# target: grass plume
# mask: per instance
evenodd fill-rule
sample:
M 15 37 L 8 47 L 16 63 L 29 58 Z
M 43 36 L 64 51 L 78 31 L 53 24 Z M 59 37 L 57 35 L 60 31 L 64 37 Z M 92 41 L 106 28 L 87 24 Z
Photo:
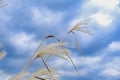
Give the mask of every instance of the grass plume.
M 41 47 L 45 40 L 50 38 L 54 38 L 58 41 L 60 41 L 58 38 L 52 35 L 47 35 L 49 36 L 45 36 L 39 44 L 37 48 L 35 50 L 33 54 L 28 61 L 23 68 L 21 72 L 25 72 L 33 61 L 34 61 L 36 56 L 38 53 L 40 47 Z M 42 58 L 42 61 L 49 72 L 50 72 L 50 71 L 46 63 L 43 58 L 44 57 L 40 57 Z
M 0 60 L 4 58 L 6 55 L 7 54 L 5 50 L 1 50 L 3 51 L 0 51 Z M 0 42 L 0 48 L 3 48 L 3 46 Z
M 4 58 L 6 55 L 6 51 L 4 50 L 3 49 L 0 53 L 0 60 Z
M 18 74 L 17 74 L 9 79 L 7 80 L 23 80 L 25 76 L 27 76 L 31 74 L 27 72 L 23 72 Z
M 49 79 L 56 80 L 56 78 L 60 76 L 60 72 L 59 74 L 55 68 L 50 68 L 51 72 L 51 73 L 46 69 L 42 69 L 38 70 L 34 73 L 30 79 L 30 80 L 34 80 L 36 78 L 42 80 L 43 79 L 44 80 Z
M 60 47 L 63 46 L 67 45 L 67 43 L 53 43 L 51 44 L 50 44 L 41 49 L 39 53 L 36 57 L 37 58 L 39 58 L 45 55 L 52 55 L 57 56 L 64 59 L 68 59 L 65 57 L 67 57 L 65 51 Z M 71 55 L 69 53 L 69 50 L 68 49 L 64 49 L 67 51 L 67 55 Z
M 43 63 L 44 67 L 42 70 L 41 68 L 37 70 L 37 71 L 32 74 L 29 80 L 57 80 L 57 77 L 61 75 L 58 73 L 56 73 L 56 70 L 52 68 L 49 68 L 47 64 L 47 63 L 51 57 L 52 59 L 53 57 L 53 56 L 66 60 L 70 61 L 71 62 L 73 66 L 75 71 L 79 74 L 79 72 L 76 65 L 75 64 L 72 58 L 70 49 L 69 49 L 65 46 L 69 46 L 69 43 L 68 42 L 64 42 L 64 41 L 70 33 L 74 35 L 75 39 L 76 46 L 79 50 L 80 49 L 79 46 L 78 40 L 77 37 L 76 32 L 82 32 L 90 35 L 92 34 L 91 30 L 87 27 L 85 26 L 89 23 L 88 22 L 92 20 L 92 18 L 91 18 L 80 22 L 73 26 L 71 28 L 62 39 L 57 38 L 56 36 L 50 35 L 44 37 L 38 45 L 38 46 L 33 53 L 26 64 L 24 66 L 20 73 L 15 76 L 9 80 L 20 80 L 25 76 L 26 76 L 27 69 L 30 67 L 31 63 L 32 63 L 37 59 L 41 59 L 42 61 L 42 65 Z M 50 43 L 45 46 L 42 46 L 47 39 L 50 39 L 48 38 L 56 39 L 56 42 Z

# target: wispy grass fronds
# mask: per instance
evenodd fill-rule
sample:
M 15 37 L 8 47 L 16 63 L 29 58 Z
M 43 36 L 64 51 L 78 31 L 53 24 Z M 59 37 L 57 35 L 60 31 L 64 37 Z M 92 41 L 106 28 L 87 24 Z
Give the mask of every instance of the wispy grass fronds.
M 63 46 L 64 46 L 68 44 L 69 43 L 63 43 L 57 42 L 59 43 L 53 43 L 48 45 L 41 49 L 39 53 L 36 57 L 37 58 L 35 59 L 40 58 L 45 55 L 50 55 L 57 56 L 64 59 L 68 59 L 67 56 L 68 55 L 71 55 L 69 53 L 71 52 L 69 50 L 65 48 L 65 49 L 67 53 L 67 55 L 66 55 L 65 51 L 60 47 Z
M 68 45 L 68 43 L 63 43 L 59 42 L 57 43 L 53 43 L 48 45 L 41 49 L 41 50 L 38 55 L 37 55 L 35 59 L 39 58 L 43 57 L 41 56 L 50 55 L 57 56 L 63 59 L 70 60 L 74 67 L 74 68 L 78 74 L 79 74 L 79 73 L 75 64 L 72 59 L 70 55 L 71 54 L 70 50 L 66 49 L 64 46 Z
M 41 58 L 48 71 L 51 72 L 47 65 L 46 64 L 43 58 L 43 57 L 47 55 L 47 56 L 51 57 L 49 56 L 55 56 L 68 60 L 68 56 L 67 55 L 69 55 L 71 55 L 69 53 L 71 52 L 67 49 L 65 49 L 67 53 L 68 54 L 66 55 L 65 51 L 63 50 L 61 46 L 69 44 L 67 43 L 63 43 L 57 42 L 59 43 L 53 43 L 49 44 L 41 49 L 39 53 L 35 58 L 36 59 Z
M 1 51 L 0 52 L 0 60 L 4 58 L 6 56 L 6 52 L 7 51 L 3 50 Z M 4 47 L 3 46 L 0 42 L 0 48 Z
M 6 51 L 4 50 L 3 49 L 0 53 L 0 60 L 4 58 L 6 55 Z
M 79 46 L 78 43 L 79 45 L 77 37 L 75 32 L 82 32 L 87 34 L 92 35 L 92 31 L 89 29 L 90 28 L 85 26 L 89 24 L 88 23 L 92 20 L 93 20 L 93 18 L 89 18 L 89 19 L 84 20 L 71 27 L 70 29 L 65 36 L 64 36 L 62 40 L 63 40 L 71 33 L 75 36 L 75 40 L 76 46 L 79 50 L 80 48 Z
M 60 73 L 57 72 L 57 69 L 53 68 L 50 68 L 51 72 L 51 73 L 46 69 L 41 69 L 34 73 L 30 79 L 30 80 L 34 80 L 36 78 L 42 80 L 46 80 L 47 79 L 52 80 L 50 79 L 55 80 L 60 76 Z
M 77 37 L 75 32 L 77 31 L 89 34 L 90 35 L 92 35 L 92 31 L 87 27 L 85 26 L 89 23 L 88 22 L 92 20 L 94 18 L 89 18 L 91 19 L 87 19 L 83 21 L 82 21 L 71 27 L 71 28 L 67 33 L 62 39 L 62 41 L 71 33 L 75 36 L 75 40 L 76 46 L 79 50 L 80 49 Z M 73 61 L 71 56 L 69 55 L 67 55 L 69 58 L 74 67 L 74 68 L 78 74 L 79 74 L 78 70 L 74 62 Z M 64 51 L 65 51 L 65 53 L 67 53 L 66 50 L 64 50 L 64 46 L 62 46 Z
M 64 47 L 63 45 L 62 48 L 67 56 L 71 62 L 75 70 L 78 74 L 79 76 L 79 72 L 73 60 L 72 59 L 71 54 L 70 56 L 70 52 L 69 54 Z
M 4 58 L 6 55 L 6 51 L 4 50 L 3 49 L 0 53 L 0 60 Z
M 88 22 L 92 20 L 94 18 L 89 18 L 91 19 L 87 19 L 78 23 L 71 28 L 68 32 L 68 33 L 78 31 L 86 33 L 91 34 L 91 30 L 87 27 L 85 27 L 88 23 Z
M 38 52 L 45 40 L 50 38 L 54 38 L 58 41 L 60 41 L 58 38 L 52 35 L 47 35 L 49 36 L 45 36 L 39 44 L 37 48 L 35 50 L 33 54 L 30 58 L 28 62 L 26 63 L 21 72 L 25 72 L 28 68 L 32 62 L 32 60 L 33 62 L 36 56 L 37 56 Z M 50 71 L 46 63 L 46 61 L 43 61 L 45 60 L 41 57 L 44 64 L 48 70 L 49 71 Z
M 29 76 L 31 74 L 27 72 L 22 72 L 24 73 L 20 73 L 14 76 L 7 80 L 23 80 L 25 76 Z
M 33 54 L 29 59 L 28 61 L 23 68 L 20 74 L 16 76 L 18 77 L 16 78 L 20 78 L 23 76 L 19 76 L 23 73 L 26 72 L 26 71 L 32 62 L 36 60 L 37 59 L 41 59 L 44 65 L 45 69 L 41 69 L 35 72 L 30 79 L 31 80 L 56 80 L 56 76 L 54 75 L 57 75 L 58 77 L 58 74 L 53 73 L 57 70 L 52 69 L 48 67 L 47 62 L 50 59 L 48 58 L 53 58 L 53 56 L 54 56 L 67 60 L 71 62 L 76 72 L 79 74 L 79 72 L 73 60 L 71 55 L 71 51 L 67 48 L 65 47 L 68 46 L 68 43 L 65 42 L 64 44 L 64 39 L 71 33 L 75 36 L 75 40 L 76 46 L 79 50 L 79 45 L 77 37 L 76 32 L 81 32 L 91 35 L 92 33 L 93 32 L 89 29 L 90 28 L 85 26 L 89 23 L 88 22 L 92 20 L 92 18 L 89 19 L 85 20 L 80 22 L 73 26 L 72 27 L 67 33 L 61 40 L 55 36 L 51 35 L 45 36 L 38 45 L 38 46 L 35 50 Z M 50 39 L 48 38 L 53 38 L 57 40 L 57 42 L 55 42 L 45 45 L 47 46 L 42 46 L 47 39 Z

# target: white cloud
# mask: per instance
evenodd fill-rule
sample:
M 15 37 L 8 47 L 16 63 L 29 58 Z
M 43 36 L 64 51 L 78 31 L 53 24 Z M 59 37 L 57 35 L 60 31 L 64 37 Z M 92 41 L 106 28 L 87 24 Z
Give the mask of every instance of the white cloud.
M 38 25 L 44 24 L 45 25 L 54 25 L 59 23 L 62 19 L 62 13 L 57 12 L 53 12 L 48 9 L 44 8 L 40 8 L 40 9 L 36 7 L 33 7 L 32 9 L 33 19 L 34 23 Z
M 94 30 L 93 35 L 93 36 L 86 35 L 82 34 L 78 37 L 80 37 L 80 44 L 84 45 L 83 46 L 83 47 L 87 47 L 88 46 L 97 39 L 102 38 L 100 39 L 104 38 L 103 35 L 107 35 L 114 31 L 116 28 L 117 27 L 115 22 L 113 22 L 117 20 L 116 19 L 115 17 L 119 16 L 115 14 L 118 14 L 118 5 L 119 1 L 117 0 L 86 0 L 81 7 L 81 5 L 80 4 L 80 9 L 78 9 L 78 14 L 77 18 L 72 20 L 71 22 L 70 20 L 70 26 L 72 26 L 77 23 L 87 18 L 92 18 L 90 17 L 95 18 L 92 21 L 88 22 L 88 27 L 90 27 L 93 32 Z M 109 4 L 107 3 L 110 2 Z M 82 8 L 82 11 L 81 9 Z
M 0 69 L 0 80 L 8 80 L 11 76 L 7 74 L 6 74 L 2 71 Z
M 101 50 L 96 53 L 97 54 L 98 54 L 105 57 L 107 56 L 108 57 L 113 57 L 113 55 L 116 55 L 114 57 L 117 57 L 116 53 L 117 55 L 120 51 L 120 41 L 114 41 L 110 43 L 109 43 L 107 47 L 105 47 Z
M 107 56 L 102 57 L 104 56 L 99 55 L 98 56 L 88 57 L 83 57 L 75 56 L 73 57 L 75 61 L 77 66 L 80 73 L 80 74 L 79 76 L 84 77 L 91 74 L 93 72 L 95 72 L 97 77 L 97 75 L 98 75 L 102 77 L 106 77 L 107 79 L 115 77 L 117 78 L 120 77 L 120 66 L 119 64 L 120 58 L 116 57 L 112 59 L 114 60 L 110 59 L 110 61 L 104 62 L 104 58 Z M 65 64 L 66 69 L 60 70 L 60 73 L 64 76 L 69 76 L 67 77 L 71 76 L 76 77 L 74 76 L 78 77 L 78 74 L 74 71 L 72 64 L 65 61 L 62 61 L 61 63 L 61 60 L 57 59 L 59 60 L 54 61 L 58 68 L 59 67 L 64 67 Z M 60 62 L 60 65 L 59 63 Z
M 36 36 L 28 34 L 24 32 L 20 32 L 20 33 L 13 34 L 9 39 L 11 43 L 12 45 L 13 43 L 13 45 L 16 49 L 21 50 L 27 51 L 32 50 L 36 47 L 38 42 L 33 38 Z
M 106 10 L 112 10 L 116 8 L 117 8 L 118 4 L 119 4 L 119 0 L 98 0 L 100 1 L 96 0 L 90 0 L 90 3 L 95 6 L 99 7 Z
M 120 59 L 119 57 L 115 57 L 111 58 L 111 56 L 109 56 L 109 50 L 111 47 L 112 45 L 112 49 L 115 44 L 116 46 L 120 44 L 117 44 L 119 42 L 115 42 L 111 43 L 104 49 L 99 52 L 98 51 L 96 56 L 86 56 L 88 57 L 82 56 L 78 56 L 74 54 L 73 56 L 72 56 L 75 63 L 78 68 L 81 77 L 84 77 L 91 74 L 93 72 L 97 73 L 96 77 L 98 75 L 102 77 L 107 77 L 109 79 L 111 77 L 120 77 L 120 70 L 119 65 L 120 67 L 119 63 Z M 60 70 L 59 70 L 62 75 L 65 76 L 69 77 L 70 76 L 78 77 L 78 75 L 75 71 L 72 64 L 71 65 L 70 61 L 63 60 L 59 58 L 55 59 L 51 61 L 50 60 L 50 64 L 48 61 L 49 65 L 50 65 L 54 64 L 55 65 L 51 67 L 63 68 Z M 111 59 L 107 60 L 108 56 L 109 58 Z M 106 54 L 108 55 L 104 55 L 104 53 Z M 19 63 L 21 62 L 22 64 L 21 60 Z
M 102 72 L 103 76 L 110 77 L 120 77 L 120 67 L 119 60 L 120 62 L 120 57 L 117 57 L 113 59 L 113 60 L 106 64 L 106 65 Z
M 102 12 L 104 11 L 100 11 L 98 12 L 92 16 L 102 27 L 106 27 L 107 26 L 108 28 L 109 24 L 110 26 L 113 20 L 113 17 L 109 14 Z
M 74 60 L 77 60 L 75 62 L 81 61 L 79 63 L 79 65 L 86 65 L 91 66 L 89 65 L 93 66 L 92 65 L 97 63 L 101 61 L 102 57 L 100 56 L 101 57 L 96 56 L 92 57 L 75 57 Z
M 76 65 L 77 66 L 80 73 L 80 76 L 83 76 L 81 77 L 89 75 L 93 72 L 97 73 L 97 75 L 102 77 L 106 77 L 107 79 L 115 77 L 117 78 L 120 77 L 120 67 L 119 60 L 120 62 L 120 57 L 116 56 L 113 57 L 109 55 L 114 54 L 114 52 L 111 53 L 111 51 L 115 51 L 119 49 L 120 49 L 120 45 L 119 42 L 113 42 L 108 45 L 108 46 L 101 50 L 97 52 L 96 51 L 96 56 L 90 56 L 84 57 L 86 56 L 81 56 L 73 55 L 72 57 Z M 57 67 L 61 67 L 65 69 L 62 70 L 61 69 L 61 73 L 65 76 L 77 76 L 76 77 L 78 76 L 75 71 L 74 71 L 73 66 L 71 63 L 60 59 L 57 59 L 53 61 L 52 60 L 51 64 L 56 64 L 53 66 Z M 64 67 L 65 64 L 65 68 Z M 74 73 L 74 75 L 72 74 Z
M 113 42 L 109 45 L 108 49 L 112 51 L 120 51 L 120 42 Z
M 116 54 L 117 51 L 117 53 L 120 52 L 120 42 L 118 41 L 114 41 L 110 43 L 109 42 L 108 46 L 97 52 L 97 54 L 99 54 L 105 56 L 109 56 L 113 54 Z
M 114 25 L 113 21 L 114 21 L 116 16 L 119 16 L 115 14 L 118 13 L 119 13 L 120 9 L 119 11 L 119 6 L 118 6 L 120 1 L 118 0 L 88 0 L 86 1 L 85 1 L 82 7 L 83 10 L 79 12 L 81 13 L 82 11 L 82 16 L 94 17 L 95 19 L 98 23 L 99 24 L 101 25 L 98 27 L 104 27 L 102 28 L 109 27 L 116 27 L 112 25 Z
M 90 72 L 94 70 L 99 68 L 99 62 L 101 62 L 102 61 L 102 57 L 100 56 L 101 57 L 97 56 L 89 57 L 84 57 L 73 55 L 75 56 L 72 56 L 73 59 L 75 64 L 76 64 L 77 67 L 79 71 L 81 77 L 82 76 L 87 76 L 85 75 L 90 74 Z M 54 67 L 61 68 L 62 66 L 62 70 L 59 71 L 62 73 L 62 75 L 66 76 L 77 76 L 78 78 L 78 75 L 75 71 L 73 66 L 70 61 L 66 61 L 61 59 L 57 59 L 53 61 L 52 60 L 51 64 L 55 64 Z M 83 68 L 80 68 L 81 67 Z M 74 72 L 74 75 L 73 74 Z

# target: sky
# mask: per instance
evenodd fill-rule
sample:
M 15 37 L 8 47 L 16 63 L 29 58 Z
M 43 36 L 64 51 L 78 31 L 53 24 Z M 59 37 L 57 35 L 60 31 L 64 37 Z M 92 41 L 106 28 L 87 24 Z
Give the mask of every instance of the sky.
M 53 65 L 54 63 L 54 67 L 59 67 L 62 74 L 60 80 L 120 80 L 120 36 L 119 38 L 120 32 L 120 20 L 119 22 L 120 14 L 120 0 L 4 0 L 4 3 L 8 5 L 7 6 L 0 8 L 0 41 L 4 46 L 3 50 L 4 49 L 6 50 L 7 54 L 1 61 L 0 59 L 0 80 L 7 80 L 12 76 L 20 72 L 24 65 L 32 54 L 36 47 L 43 37 L 50 34 L 61 38 L 72 26 L 81 21 L 86 19 L 93 18 L 93 20 L 89 22 L 88 23 L 87 27 L 89 27 L 92 31 L 92 35 L 85 34 L 80 32 L 77 33 L 78 40 L 80 47 L 80 51 L 75 48 L 71 49 L 72 55 L 73 58 L 77 66 L 80 73 L 80 75 L 77 75 L 73 68 L 73 66 L 68 62 L 58 58 L 56 60 L 52 60 L 49 64 Z M 39 65 L 39 61 L 36 61 L 30 68 L 31 71 L 34 71 Z M 71 34 L 69 37 L 69 41 L 71 41 L 71 43 L 74 43 L 74 39 Z

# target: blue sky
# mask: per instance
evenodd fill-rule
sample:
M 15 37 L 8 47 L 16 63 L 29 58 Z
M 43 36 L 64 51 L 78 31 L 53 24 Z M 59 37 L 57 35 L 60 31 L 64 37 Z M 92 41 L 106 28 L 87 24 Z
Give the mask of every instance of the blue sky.
M 26 62 L 40 41 L 43 37 L 49 34 L 57 36 L 61 38 L 71 27 L 80 21 L 93 17 L 95 19 L 89 23 L 88 27 L 92 30 L 93 35 L 92 36 L 85 34 L 81 33 L 77 33 L 77 35 L 79 42 L 80 48 L 81 48 L 79 52 L 77 49 L 72 49 L 72 55 L 75 61 L 80 73 L 80 76 L 77 75 L 74 70 L 71 64 L 61 59 L 54 60 L 49 64 L 55 64 L 55 67 L 60 67 L 63 74 L 61 78 L 61 80 L 81 80 L 79 79 L 88 80 L 120 80 L 120 36 L 119 38 L 120 32 L 120 24 L 119 20 L 120 16 L 120 0 L 43 0 L 9 0 L 5 0 L 4 3 L 8 5 L 5 7 L 0 8 L 0 41 L 3 45 L 4 43 L 4 48 L 7 52 L 7 54 L 5 58 L 0 61 L 0 80 L 6 80 L 10 77 L 17 73 L 19 73 L 23 66 Z M 31 66 L 30 70 L 32 71 L 38 66 L 37 61 L 35 64 Z M 69 39 L 73 44 L 74 40 L 71 35 Z M 67 65 L 64 68 L 63 65 Z

